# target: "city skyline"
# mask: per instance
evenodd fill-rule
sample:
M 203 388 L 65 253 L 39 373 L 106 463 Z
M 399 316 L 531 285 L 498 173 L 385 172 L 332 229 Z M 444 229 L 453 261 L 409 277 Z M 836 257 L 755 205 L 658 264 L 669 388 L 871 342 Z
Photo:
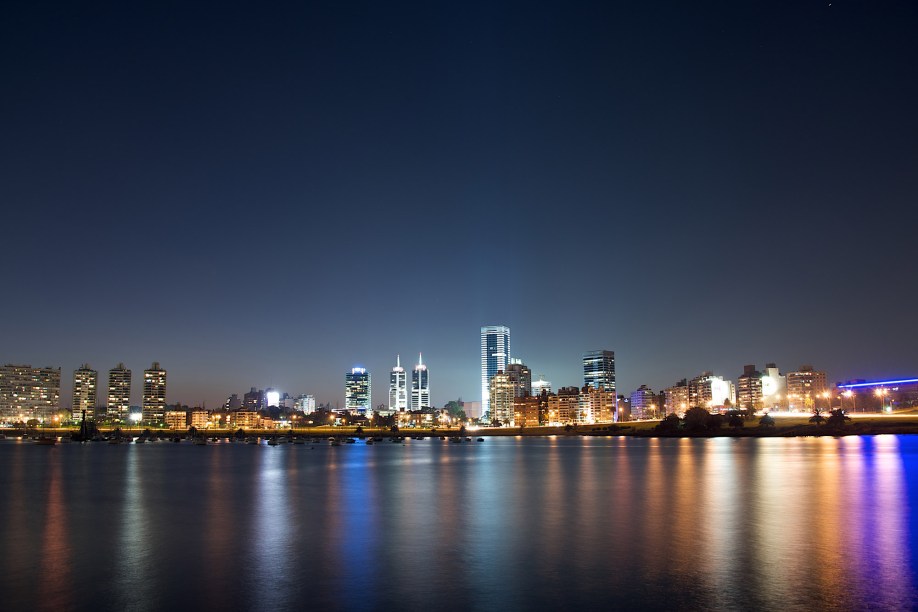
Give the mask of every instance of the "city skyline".
M 229 1 L 218 8 L 146 4 L 104 8 L 15 4 L 0 27 L 6 90 L 0 109 L 9 120 L 0 143 L 0 201 L 4 202 L 5 287 L 12 298 L 0 303 L 0 362 L 62 367 L 62 402 L 71 398 L 71 371 L 88 362 L 103 373 L 121 360 L 134 371 L 133 404 L 140 405 L 140 374 L 155 358 L 170 371 L 168 397 L 182 403 L 215 405 L 253 385 L 312 393 L 322 402 L 341 401 L 340 374 L 359 364 L 378 374 L 373 404 L 382 404 L 392 354 L 422 352 L 436 374 L 434 401 L 481 398 L 474 329 L 498 320 L 514 330 L 513 355 L 558 387 L 579 383 L 578 355 L 599 346 L 614 350 L 621 394 L 645 384 L 658 389 L 704 370 L 735 378 L 742 363 L 817 364 L 834 380 L 912 376 L 918 362 L 918 341 L 907 323 L 917 296 L 909 230 L 915 224 L 918 81 L 908 78 L 917 62 L 914 3 L 731 4 L 713 14 L 689 5 L 602 4 L 572 8 L 405 4 L 398 10 L 318 5 L 241 7 Z
M 675 387 L 692 377 L 725 380 L 731 390 L 735 380 L 741 387 L 744 375 L 753 372 L 758 376 L 780 378 L 780 392 L 785 393 L 796 385 L 812 385 L 812 376 L 820 376 L 817 386 L 832 386 L 838 383 L 891 379 L 887 376 L 865 377 L 861 374 L 845 377 L 839 377 L 822 369 L 813 373 L 811 364 L 797 365 L 792 363 L 758 362 L 766 364 L 762 372 L 755 371 L 755 364 L 738 366 L 732 369 L 683 371 L 677 378 L 656 383 L 636 382 L 632 386 L 615 383 L 616 375 L 615 351 L 593 350 L 582 352 L 575 368 L 581 381 L 566 380 L 554 385 L 552 389 L 582 385 L 596 386 L 593 381 L 606 379 L 605 370 L 611 367 L 610 372 L 615 394 L 627 398 L 643 386 L 660 391 Z M 154 374 L 157 378 L 156 402 L 160 412 L 168 405 L 179 404 L 216 409 L 233 396 L 238 396 L 242 390 L 233 389 L 219 394 L 214 401 L 197 401 L 175 396 L 171 374 L 167 396 L 165 385 L 166 368 L 160 368 L 159 362 L 154 362 L 152 367 L 144 370 L 144 378 L 138 386 L 131 383 L 131 369 L 120 362 L 107 372 L 108 387 L 93 395 L 96 399 L 95 406 L 104 409 L 109 415 L 118 414 L 124 419 L 130 406 L 141 408 L 145 405 L 148 387 Z M 413 379 L 420 365 L 425 374 L 426 397 L 430 399 L 429 381 L 426 376 L 427 366 L 420 355 L 418 364 L 410 372 L 400 365 L 400 355 L 397 355 L 397 365 L 390 368 L 387 384 L 370 397 L 369 405 L 375 410 L 380 406 L 391 407 L 393 377 L 397 373 L 404 392 L 406 409 L 415 409 L 412 402 Z M 58 372 L 59 408 L 72 408 L 77 380 L 85 370 L 98 378 L 98 372 L 90 369 L 88 363 L 83 363 L 69 374 L 59 375 L 67 370 L 52 366 L 46 366 L 39 369 Z M 250 389 L 263 387 L 279 397 L 281 392 L 293 399 L 299 396 L 309 396 L 313 403 L 326 404 L 343 409 L 347 404 L 346 384 L 338 387 L 338 396 L 319 397 L 309 388 L 288 388 L 259 384 Z M 506 371 L 519 367 L 525 368 L 525 379 L 535 385 L 544 373 L 534 379 L 530 369 L 518 359 L 506 353 Z M 477 397 L 447 396 L 431 402 L 431 407 L 439 407 L 451 400 L 478 401 Z M 356 366 L 347 370 L 347 378 L 356 373 L 372 375 L 372 368 Z M 713 395 L 729 396 L 728 391 L 717 388 Z M 497 328 L 509 330 L 507 326 L 483 326 L 481 330 Z M 764 392 L 766 398 L 779 391 Z M 803 377 L 807 382 L 792 382 Z M 735 402 L 737 396 L 735 390 L 732 394 Z M 18 367 L 28 365 L 9 363 Z M 385 394 L 380 402 L 378 394 Z M 487 408 L 482 404 L 482 414 Z M 851 384 L 841 385 L 850 389 Z

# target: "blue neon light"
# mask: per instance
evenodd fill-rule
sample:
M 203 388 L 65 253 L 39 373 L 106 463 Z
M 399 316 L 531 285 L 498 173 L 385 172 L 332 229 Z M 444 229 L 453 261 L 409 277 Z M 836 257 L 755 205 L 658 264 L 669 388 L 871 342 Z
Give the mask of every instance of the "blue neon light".
M 869 382 L 837 385 L 840 387 L 848 389 L 857 388 L 881 386 L 904 384 L 918 383 L 918 378 L 912 378 L 910 379 L 903 379 Z

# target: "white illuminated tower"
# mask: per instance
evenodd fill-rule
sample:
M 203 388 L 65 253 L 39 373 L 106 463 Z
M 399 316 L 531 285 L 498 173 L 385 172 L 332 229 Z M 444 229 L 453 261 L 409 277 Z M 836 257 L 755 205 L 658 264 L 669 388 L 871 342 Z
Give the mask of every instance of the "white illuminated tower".
M 419 353 L 419 363 L 415 366 L 412 376 L 411 410 L 418 410 L 430 407 L 430 398 L 429 375 L 427 368 L 422 362 L 422 357 Z
M 490 412 L 490 382 L 493 376 L 499 371 L 505 371 L 509 362 L 510 346 L 510 327 L 499 325 L 481 327 L 481 404 L 482 415 Z
M 400 364 L 400 356 L 397 356 L 397 365 L 392 368 L 390 375 L 389 398 L 389 411 L 393 412 L 397 411 L 402 412 L 406 411 L 408 407 L 407 386 L 407 381 L 405 369 Z

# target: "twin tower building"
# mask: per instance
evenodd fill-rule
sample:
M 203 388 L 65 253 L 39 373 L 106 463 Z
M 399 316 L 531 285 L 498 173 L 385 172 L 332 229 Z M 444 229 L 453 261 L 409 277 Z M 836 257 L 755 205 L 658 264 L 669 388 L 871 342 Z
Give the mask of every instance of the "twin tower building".
M 409 395 L 407 372 L 400 362 L 400 356 L 397 356 L 397 365 L 390 371 L 388 412 L 392 413 L 431 408 L 430 395 L 429 372 L 419 353 L 419 359 L 411 374 L 411 386 Z M 365 368 L 355 367 L 345 375 L 345 411 L 355 414 L 372 414 L 371 374 Z M 386 407 L 380 405 L 379 412 L 387 412 Z
M 419 359 L 411 374 L 411 382 L 410 397 L 408 392 L 407 373 L 400 363 L 400 356 L 397 356 L 397 365 L 390 371 L 389 394 L 389 403 L 388 408 L 390 412 L 403 412 L 407 410 L 419 410 L 431 408 L 430 395 L 429 372 L 420 353 Z

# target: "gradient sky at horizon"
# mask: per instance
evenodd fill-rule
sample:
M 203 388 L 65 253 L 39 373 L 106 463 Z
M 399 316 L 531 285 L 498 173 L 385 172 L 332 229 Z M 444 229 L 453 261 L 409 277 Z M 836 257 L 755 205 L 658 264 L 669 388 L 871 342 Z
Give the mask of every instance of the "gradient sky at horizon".
M 398 352 L 409 367 L 422 351 L 431 372 L 432 403 L 479 398 L 479 327 L 490 323 L 510 325 L 512 352 L 556 386 L 581 384 L 581 352 L 601 348 L 615 349 L 620 393 L 648 383 L 656 390 L 707 369 L 734 379 L 746 363 L 775 362 L 785 371 L 810 362 L 835 380 L 918 374 L 918 337 L 911 319 L 918 294 L 914 245 L 918 198 L 918 4 L 833 1 L 829 2 L 658 3 L 280 3 L 268 2 L 8 3 L 0 21 L 0 64 L 4 76 L 0 176 L 5 261 L 0 316 L 0 361 L 63 367 L 63 400 L 69 400 L 71 371 L 87 361 L 103 373 L 120 361 L 134 370 L 134 401 L 139 404 L 141 371 L 156 359 L 169 371 L 169 401 L 217 406 L 227 395 L 270 386 L 342 405 L 344 373 L 357 364 L 371 369 L 376 404 L 385 403 L 388 372 Z

